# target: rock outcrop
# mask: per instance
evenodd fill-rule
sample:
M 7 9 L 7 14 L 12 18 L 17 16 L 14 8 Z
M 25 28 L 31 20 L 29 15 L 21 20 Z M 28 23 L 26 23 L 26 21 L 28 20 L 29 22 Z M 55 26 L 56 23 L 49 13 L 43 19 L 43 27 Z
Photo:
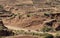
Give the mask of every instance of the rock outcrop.
M 9 36 L 15 34 L 13 32 L 8 30 L 8 28 L 4 26 L 3 22 L 0 20 L 0 36 Z

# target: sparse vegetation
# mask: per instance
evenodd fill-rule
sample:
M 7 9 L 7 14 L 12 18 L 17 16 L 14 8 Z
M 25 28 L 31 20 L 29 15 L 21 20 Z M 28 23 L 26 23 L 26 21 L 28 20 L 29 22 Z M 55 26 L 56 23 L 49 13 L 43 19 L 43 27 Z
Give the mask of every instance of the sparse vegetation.
M 30 17 L 30 14 L 28 14 L 27 17 Z
M 48 32 L 52 30 L 53 30 L 53 28 L 48 26 L 45 26 L 40 30 L 44 32 Z
M 60 33 L 57 33 L 55 37 L 56 38 L 60 38 Z
M 39 36 L 40 38 L 41 36 L 45 38 L 53 38 L 53 34 L 58 32 L 57 31 L 60 31 L 60 0 L 0 0 L 0 19 L 2 19 L 3 22 L 4 22 L 5 25 L 4 27 L 3 25 L 1 26 L 2 23 L 0 24 L 0 36 L 11 36 L 11 35 L 19 35 L 22 34 L 22 35 L 32 35 L 32 36 Z M 20 28 L 23 28 L 24 30 L 21 29 L 21 30 L 20 29 L 19 30 L 16 28 L 15 29 L 17 29 L 17 30 L 10 30 L 11 28 L 8 27 L 7 29 L 5 26 L 11 26 L 12 27 L 12 26 L 15 27 L 15 26 Z M 56 38 L 60 38 L 60 35 L 56 35 Z M 25 31 L 25 28 L 26 28 L 26 30 L 28 30 L 28 31 Z M 50 20 L 52 20 L 51 22 Z M 56 20 L 55 22 L 54 20 Z M 14 29 L 13 27 L 12 29 Z M 29 31 L 28 29 L 30 29 Z M 33 29 L 34 31 L 32 31 Z M 54 19 L 54 20 L 51 19 Z M 5 18 L 6 18 L 6 19 Z M 50 34 L 51 33 L 51 34 Z M 51 35 L 52 34 L 52 35 Z
M 48 34 L 43 38 L 54 38 L 54 36 L 50 34 Z
M 4 6 L 0 5 L 0 9 L 3 9 L 3 7 Z

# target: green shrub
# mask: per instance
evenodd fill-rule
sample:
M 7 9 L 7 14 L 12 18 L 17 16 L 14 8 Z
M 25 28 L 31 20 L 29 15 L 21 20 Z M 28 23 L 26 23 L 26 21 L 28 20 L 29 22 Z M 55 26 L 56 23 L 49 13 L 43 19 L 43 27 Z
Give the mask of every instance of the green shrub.
M 57 33 L 55 38 L 60 38 L 60 34 L 58 33 Z
M 56 38 L 60 38 L 60 36 L 56 36 Z
M 2 36 L 0 36 L 0 38 L 2 38 Z
M 30 17 L 29 13 L 27 16 L 28 17 Z
M 45 26 L 40 30 L 44 32 L 50 32 L 48 31 L 52 30 L 54 29 L 52 27 Z
M 43 38 L 54 38 L 54 36 L 50 34 L 48 34 Z
M 3 7 L 4 6 L 0 5 L 0 9 L 3 9 Z

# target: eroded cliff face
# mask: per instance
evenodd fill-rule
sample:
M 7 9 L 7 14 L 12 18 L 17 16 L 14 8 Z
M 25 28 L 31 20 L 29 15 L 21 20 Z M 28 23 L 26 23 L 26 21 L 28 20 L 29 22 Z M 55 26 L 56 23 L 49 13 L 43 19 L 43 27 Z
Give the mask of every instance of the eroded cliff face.
M 2 18 L 5 25 L 14 26 L 15 27 L 16 26 L 16 27 L 20 27 L 20 28 L 28 28 L 28 29 L 39 29 L 42 28 L 44 26 L 45 21 L 48 21 L 50 23 L 49 21 L 53 19 L 55 19 L 57 21 L 56 23 L 54 22 L 55 24 L 52 24 L 53 25 L 52 27 L 56 27 L 59 26 L 60 23 L 58 22 L 60 18 L 60 1 L 59 0 L 57 1 L 57 0 L 0 0 L 0 5 L 2 5 L 3 6 L 3 9 L 4 9 L 3 11 L 0 12 L 3 12 L 2 14 L 3 14 L 3 16 L 5 15 L 5 16 L 8 16 L 6 18 L 4 17 Z M 9 13 L 9 12 L 11 12 Z M 56 26 L 56 25 L 58 25 Z M 2 9 L 1 10 L 2 10 Z M 5 11 L 4 10 L 5 10 Z M 4 11 L 4 12 L 3 11 Z M 7 13 L 6 12 L 7 12 Z M 7 13 L 8 13 L 8 14 Z M 57 14 L 58 13 L 58 14 Z M 6 14 L 6 15 L 5 14 Z M 54 25 L 55 25 L 55 26 Z

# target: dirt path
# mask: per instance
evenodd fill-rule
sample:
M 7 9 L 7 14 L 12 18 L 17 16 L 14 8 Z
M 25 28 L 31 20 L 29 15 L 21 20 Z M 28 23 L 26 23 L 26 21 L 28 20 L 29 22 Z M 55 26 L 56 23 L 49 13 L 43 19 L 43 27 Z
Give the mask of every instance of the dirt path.
M 18 27 L 8 26 L 6 25 L 7 28 L 14 30 L 24 30 L 25 32 L 29 32 L 29 29 L 20 28 Z M 30 30 L 30 32 L 41 33 L 46 33 L 54 35 L 56 35 L 56 33 L 46 32 L 37 31 L 33 30 Z

